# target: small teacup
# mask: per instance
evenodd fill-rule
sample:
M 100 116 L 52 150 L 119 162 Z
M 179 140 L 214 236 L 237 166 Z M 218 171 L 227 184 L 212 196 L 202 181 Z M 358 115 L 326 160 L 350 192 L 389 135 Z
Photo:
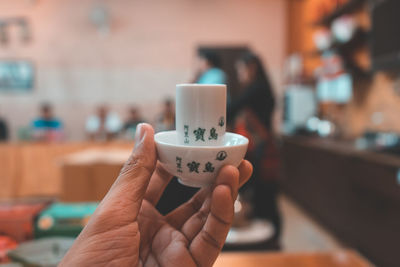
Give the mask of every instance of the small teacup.
M 222 145 L 225 133 L 226 125 L 226 94 L 227 92 L 226 85 L 210 84 L 178 84 L 176 87 L 176 127 L 178 144 L 190 146 L 213 146 Z
M 177 144 L 176 131 L 167 131 L 157 133 L 154 138 L 156 144 L 159 162 L 169 173 L 177 177 L 182 184 L 193 187 L 201 187 L 208 186 L 214 183 L 219 170 L 225 165 L 232 165 L 237 167 L 243 159 L 246 153 L 248 145 L 248 139 L 243 136 L 229 132 L 225 134 L 224 141 L 221 146 L 201 146 L 193 147 Z

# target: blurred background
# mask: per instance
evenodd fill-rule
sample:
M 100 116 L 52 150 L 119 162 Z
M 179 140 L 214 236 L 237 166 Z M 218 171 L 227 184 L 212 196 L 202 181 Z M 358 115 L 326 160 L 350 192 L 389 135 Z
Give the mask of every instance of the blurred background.
M 400 39 L 400 2 L 396 0 L 216 0 L 197 1 L 191 0 L 150 1 L 128 0 L 0 0 L 0 263 L 21 262 L 45 266 L 56 266 L 115 179 L 131 150 L 137 125 L 141 122 L 151 123 L 157 132 L 175 129 L 175 85 L 179 83 L 228 84 L 227 129 L 247 136 L 250 142 L 247 158 L 255 167 L 253 177 L 243 188 L 235 205 L 235 221 L 216 266 L 254 266 L 261 262 L 266 266 L 400 266 L 398 248 L 400 217 Z M 197 189 L 185 187 L 174 178 L 157 207 L 161 213 L 166 213 L 193 196 Z
M 166 97 L 174 97 L 175 83 L 188 81 L 191 77 L 197 48 L 202 45 L 232 47 L 249 45 L 260 52 L 264 60 L 269 62 L 275 83 L 281 80 L 282 66 L 285 56 L 286 24 L 285 2 L 276 1 L 256 1 L 248 6 L 238 1 L 231 2 L 221 1 L 202 2 L 186 1 L 175 1 L 168 3 L 163 1 L 147 2 L 119 0 L 115 1 L 83 1 L 79 3 L 67 1 L 1 1 L 1 15 L 3 38 L 0 58 L 32 64 L 32 83 L 25 91 L 2 90 L 1 101 L 1 113 L 7 116 L 13 114 L 9 121 L 11 137 L 15 139 L 19 128 L 29 124 L 31 118 L 25 114 L 36 115 L 38 106 L 42 101 L 50 102 L 56 106 L 57 115 L 62 117 L 65 127 L 65 133 L 68 140 L 83 140 L 85 120 L 97 105 L 105 103 L 123 115 L 127 106 L 135 104 L 139 106 L 148 120 L 152 120 L 160 110 L 159 103 Z

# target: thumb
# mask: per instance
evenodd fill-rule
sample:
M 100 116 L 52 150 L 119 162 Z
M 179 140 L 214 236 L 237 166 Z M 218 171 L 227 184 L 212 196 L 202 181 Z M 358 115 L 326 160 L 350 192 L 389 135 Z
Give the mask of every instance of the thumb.
M 118 177 L 105 197 L 100 205 L 113 209 L 118 208 L 129 209 L 132 216 L 136 217 L 138 213 L 148 185 L 151 176 L 155 168 L 157 158 L 154 140 L 154 131 L 151 125 L 142 123 L 137 126 L 135 141 L 135 145 L 131 155 L 124 165 Z
M 63 259 L 63 266 L 78 266 L 86 264 L 88 266 L 94 264 L 89 264 L 93 255 L 101 253 L 101 258 L 107 258 L 110 251 L 114 252 L 108 243 L 104 243 L 103 240 L 108 240 L 109 236 L 116 233 L 115 230 L 122 231 L 129 237 L 138 233 L 138 224 L 136 220 L 140 209 L 143 198 L 151 176 L 155 168 L 156 160 L 156 151 L 154 141 L 154 129 L 148 124 L 138 124 L 135 140 L 135 146 L 131 155 L 125 164 L 116 180 L 107 194 L 103 199 L 88 223 L 78 237 L 74 244 Z M 112 241 L 111 245 L 120 248 L 121 236 L 118 236 L 118 238 Z M 138 244 L 132 243 L 132 247 L 136 251 L 140 250 Z M 112 255 L 111 261 L 115 259 L 115 255 Z M 121 226 L 129 226 L 129 228 L 123 228 Z M 127 231 L 128 229 L 132 232 Z

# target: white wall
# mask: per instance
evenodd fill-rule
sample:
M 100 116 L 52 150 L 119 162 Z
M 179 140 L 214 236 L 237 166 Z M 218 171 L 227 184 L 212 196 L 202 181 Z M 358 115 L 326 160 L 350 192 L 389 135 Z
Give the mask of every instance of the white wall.
M 198 44 L 217 45 L 248 45 L 258 52 L 267 64 L 278 94 L 285 51 L 286 27 L 286 0 L 108 0 L 0 0 L 0 19 L 15 16 L 24 16 L 29 19 L 33 35 L 31 44 L 20 44 L 15 29 L 11 31 L 11 42 L 6 46 L 0 45 L 0 58 L 24 58 L 32 60 L 36 66 L 36 84 L 32 93 L 10 94 L 0 93 L 0 114 L 8 120 L 14 137 L 17 128 L 27 124 L 35 116 L 38 103 L 49 100 L 55 104 L 57 115 L 64 120 L 68 136 L 75 140 L 83 138 L 83 126 L 86 118 L 97 104 L 107 102 L 123 116 L 126 107 L 130 104 L 137 104 L 141 107 L 146 118 L 151 119 L 159 112 L 159 102 L 166 96 L 173 96 L 175 83 L 186 82 L 190 76 L 195 50 Z M 97 3 L 102 3 L 110 9 L 111 32 L 107 35 L 101 35 L 90 21 L 89 16 L 92 7 Z

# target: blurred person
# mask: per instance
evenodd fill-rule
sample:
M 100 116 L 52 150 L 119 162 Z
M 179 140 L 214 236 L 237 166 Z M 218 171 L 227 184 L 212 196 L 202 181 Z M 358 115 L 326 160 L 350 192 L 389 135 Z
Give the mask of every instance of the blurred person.
M 145 121 L 143 119 L 141 116 L 140 112 L 138 108 L 133 106 L 129 110 L 129 116 L 125 122 L 123 128 L 123 130 L 126 136 L 130 139 L 134 137 L 136 131 L 137 125 Z
M 125 164 L 116 180 L 93 214 L 88 222 L 58 266 L 171 266 L 212 266 L 219 254 L 223 246 L 234 216 L 234 203 L 240 186 L 248 180 L 252 171 L 252 165 L 244 159 L 237 168 L 233 166 L 224 166 L 219 172 L 215 182 L 212 186 L 203 188 L 187 202 L 165 216 L 159 213 L 155 207 L 168 183 L 172 180 L 172 175 L 165 171 L 157 161 L 157 154 L 154 139 L 154 131 L 149 124 L 139 124 L 135 138 L 135 146 L 131 155 Z
M 279 170 L 279 157 L 277 147 L 274 142 L 272 124 L 272 118 L 275 105 L 275 101 L 270 82 L 261 60 L 253 53 L 247 51 L 238 61 L 236 66 L 239 81 L 241 85 L 242 89 L 238 96 L 228 107 L 228 117 L 230 125 L 235 118 L 236 120 L 234 128 L 236 132 L 246 136 L 249 140 L 249 146 L 246 158 L 253 164 L 254 168 L 253 177 L 244 187 L 241 192 L 242 197 L 248 200 L 253 206 L 253 216 L 257 218 L 262 218 L 270 220 L 274 225 L 276 232 L 274 238 L 278 243 L 281 231 L 281 217 L 277 202 Z
M 9 137 L 8 127 L 7 123 L 4 119 L 0 117 L 0 142 L 5 141 L 7 141 Z
M 195 77 L 192 82 L 202 84 L 226 84 L 226 76 L 224 72 L 221 68 L 221 62 L 219 57 L 217 53 L 210 49 L 199 49 L 196 62 L 196 70 Z
M 63 136 L 63 126 L 61 120 L 60 120 L 54 116 L 52 106 L 48 103 L 43 103 L 40 107 L 40 112 L 39 117 L 35 119 L 32 123 L 32 136 L 34 140 L 41 141 L 58 141 L 62 140 Z
M 97 114 L 91 116 L 87 119 L 86 126 L 86 131 L 90 140 L 94 141 L 95 140 L 99 141 L 110 140 L 115 139 L 122 128 L 122 123 L 118 115 L 114 112 L 110 111 L 108 107 L 104 105 L 102 105 L 97 108 Z
M 161 114 L 156 118 L 155 127 L 156 132 L 172 130 L 176 129 L 175 128 L 175 109 L 173 100 L 169 99 L 165 99 L 163 105 L 163 109 Z

